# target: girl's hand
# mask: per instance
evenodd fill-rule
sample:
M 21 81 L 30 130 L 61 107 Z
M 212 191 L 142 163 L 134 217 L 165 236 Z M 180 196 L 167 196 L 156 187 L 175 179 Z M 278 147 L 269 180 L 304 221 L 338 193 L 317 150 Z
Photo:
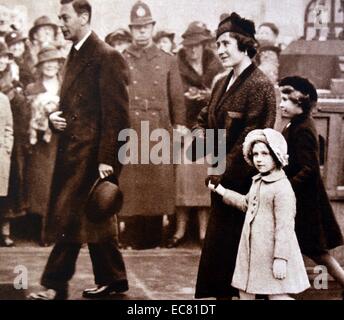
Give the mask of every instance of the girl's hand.
M 287 261 L 283 259 L 275 258 L 273 264 L 273 274 L 275 279 L 282 280 L 286 278 L 287 265 Z
M 212 181 L 209 180 L 208 185 L 208 187 L 211 191 L 215 192 L 215 185 L 210 182 Z

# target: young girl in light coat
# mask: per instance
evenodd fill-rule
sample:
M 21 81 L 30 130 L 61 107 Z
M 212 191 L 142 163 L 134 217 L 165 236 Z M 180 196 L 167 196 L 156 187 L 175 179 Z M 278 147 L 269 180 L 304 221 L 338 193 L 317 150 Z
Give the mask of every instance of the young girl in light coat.
M 247 135 L 243 147 L 244 159 L 259 171 L 258 175 L 254 176 L 250 191 L 246 196 L 222 187 L 209 184 L 209 188 L 223 196 L 223 200 L 227 205 L 234 206 L 245 212 L 246 216 L 238 251 L 235 270 L 232 282 L 232 286 L 239 289 L 240 299 L 247 300 L 255 299 L 255 294 L 268 295 L 270 300 L 281 300 L 292 299 L 288 294 L 297 294 L 307 289 L 310 285 L 294 229 L 296 209 L 296 202 L 294 193 L 290 183 L 282 169 L 288 162 L 287 143 L 280 133 L 272 129 L 254 130 Z

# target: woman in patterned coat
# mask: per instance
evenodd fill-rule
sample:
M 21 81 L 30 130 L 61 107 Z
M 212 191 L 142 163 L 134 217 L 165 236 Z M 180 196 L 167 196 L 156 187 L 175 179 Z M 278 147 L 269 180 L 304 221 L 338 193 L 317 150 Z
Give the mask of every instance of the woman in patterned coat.
M 208 177 L 206 184 L 210 181 L 216 185 L 221 182 L 224 187 L 246 195 L 249 190 L 254 172 L 245 161 L 242 154 L 242 146 L 245 137 L 251 130 L 273 127 L 275 121 L 276 105 L 274 87 L 267 77 L 253 64 L 251 59 L 256 55 L 255 27 L 253 22 L 242 18 L 234 12 L 230 17 L 223 20 L 218 27 L 217 35 L 218 53 L 225 67 L 232 67 L 233 71 L 226 77 L 218 81 L 215 86 L 208 107 L 204 108 L 200 114 L 195 129 L 199 129 L 199 135 L 204 136 L 205 129 L 226 129 L 226 165 L 224 174 Z M 215 297 L 219 299 L 230 297 L 239 294 L 231 285 L 242 228 L 245 217 L 237 209 L 226 206 L 218 195 L 212 194 L 211 212 L 199 267 L 195 296 L 198 298 Z

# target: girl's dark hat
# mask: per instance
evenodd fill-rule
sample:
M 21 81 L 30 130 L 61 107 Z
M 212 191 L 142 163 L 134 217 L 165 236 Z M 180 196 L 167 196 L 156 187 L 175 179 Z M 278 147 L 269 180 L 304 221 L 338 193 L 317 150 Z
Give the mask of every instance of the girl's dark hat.
M 54 24 L 48 16 L 42 16 L 35 20 L 34 25 L 30 30 L 29 33 L 29 37 L 32 42 L 35 31 L 36 32 L 39 27 L 46 26 L 50 26 L 54 28 L 56 34 L 58 27 L 55 23 Z
M 115 215 L 119 213 L 123 205 L 123 194 L 118 185 L 112 178 L 102 179 L 98 178 L 92 187 L 88 195 L 86 203 L 85 212 L 90 222 L 97 223 L 101 223 Z
M 239 15 L 237 13 L 233 12 L 230 16 L 222 20 L 219 25 L 217 31 L 216 37 L 218 38 L 224 33 L 228 32 L 232 32 L 240 34 L 246 37 L 252 38 L 252 39 L 256 40 L 255 37 L 256 30 L 255 29 L 255 25 L 253 21 L 243 18 Z
M 315 87 L 308 79 L 298 76 L 288 76 L 290 77 L 286 77 L 281 80 L 280 79 L 279 86 L 281 87 L 285 87 L 289 86 L 293 88 L 294 90 L 298 91 L 307 96 L 308 95 L 311 102 L 317 102 L 318 98 L 318 96 L 317 91 Z

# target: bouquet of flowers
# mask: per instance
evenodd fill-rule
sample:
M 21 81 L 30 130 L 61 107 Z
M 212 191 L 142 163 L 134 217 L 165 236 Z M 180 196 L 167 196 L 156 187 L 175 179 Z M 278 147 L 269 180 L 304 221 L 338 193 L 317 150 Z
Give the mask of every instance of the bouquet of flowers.
M 43 136 L 43 140 L 48 143 L 51 141 L 52 133 L 49 127 L 49 114 L 58 110 L 59 103 L 60 97 L 47 92 L 46 93 L 42 93 L 36 96 L 33 100 L 31 105 L 32 115 L 30 125 L 30 142 L 33 146 L 38 142 L 37 134 L 39 131 L 44 132 Z

